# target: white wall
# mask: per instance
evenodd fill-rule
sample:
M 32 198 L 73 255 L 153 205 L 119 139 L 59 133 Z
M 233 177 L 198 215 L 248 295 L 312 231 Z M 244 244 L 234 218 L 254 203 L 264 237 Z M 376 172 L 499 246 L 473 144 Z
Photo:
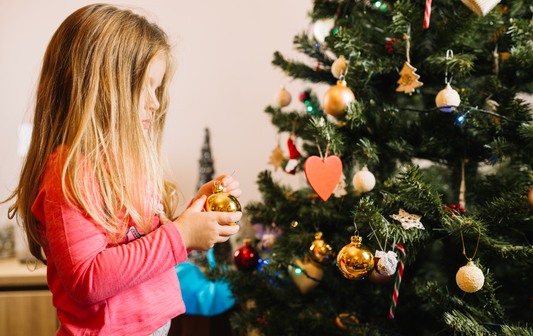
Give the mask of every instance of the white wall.
M 312 7 L 311 0 L 224 0 L 189 1 L 169 0 L 133 0 L 126 4 L 144 8 L 177 43 L 176 54 L 178 68 L 172 89 L 172 100 L 165 136 L 164 146 L 179 186 L 187 198 L 193 195 L 199 177 L 198 165 L 205 127 L 210 127 L 212 152 L 215 160 L 216 175 L 236 171 L 234 177 L 240 181 L 243 194 L 241 200 L 244 206 L 251 200 L 261 200 L 255 182 L 259 171 L 273 168 L 266 163 L 279 138 L 264 111 L 265 106 L 272 104 L 280 85 L 280 71 L 271 66 L 272 54 L 277 50 L 290 57 L 306 60 L 293 49 L 292 40 L 294 35 L 308 28 L 309 20 L 306 14 Z M 75 10 L 92 2 L 79 0 L 0 0 L 0 200 L 6 199 L 17 183 L 22 160 L 17 154 L 18 127 L 31 119 L 31 99 L 45 49 L 50 38 L 62 21 Z M 306 85 L 299 80 L 287 84 L 287 89 L 292 93 L 293 101 L 287 109 L 292 110 L 303 106 L 298 100 L 298 93 Z M 305 182 L 305 177 L 288 175 L 278 170 L 273 177 L 297 188 Z M 7 224 L 7 205 L 0 205 L 0 227 Z M 286 136 L 281 136 L 281 144 L 287 156 Z M 24 248 L 19 244 L 17 251 Z M 111 1 L 116 4 L 126 3 Z

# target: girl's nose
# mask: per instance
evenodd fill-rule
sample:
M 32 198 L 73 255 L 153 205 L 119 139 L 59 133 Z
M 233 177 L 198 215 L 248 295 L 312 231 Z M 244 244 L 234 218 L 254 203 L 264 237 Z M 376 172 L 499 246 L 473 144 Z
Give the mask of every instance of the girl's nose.
M 156 96 L 155 95 L 151 95 L 150 104 L 150 109 L 153 111 L 155 111 L 159 109 L 160 105 L 158 101 Z

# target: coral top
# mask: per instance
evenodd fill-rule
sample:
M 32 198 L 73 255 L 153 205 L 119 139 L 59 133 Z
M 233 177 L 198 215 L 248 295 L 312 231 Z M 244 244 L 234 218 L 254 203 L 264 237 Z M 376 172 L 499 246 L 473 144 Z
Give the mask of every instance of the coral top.
M 161 226 L 157 215 L 153 218 L 152 231 L 144 236 L 139 227 L 131 221 L 125 224 L 128 228 L 128 235 L 116 244 L 111 244 L 103 228 L 90 217 L 68 202 L 62 191 L 59 159 L 57 151 L 49 159 L 41 181 L 38 195 L 31 209 L 39 222 L 39 230 L 45 244 L 44 250 L 47 261 L 47 281 L 53 296 L 53 300 L 61 326 L 55 335 L 149 335 L 162 326 L 172 318 L 185 312 L 178 279 L 174 267 L 188 258 L 183 240 L 176 226 L 171 224 Z

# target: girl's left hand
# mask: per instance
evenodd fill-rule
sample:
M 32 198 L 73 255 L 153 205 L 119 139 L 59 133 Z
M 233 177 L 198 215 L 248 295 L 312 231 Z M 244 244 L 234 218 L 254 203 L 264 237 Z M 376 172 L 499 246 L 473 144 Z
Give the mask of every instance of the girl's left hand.
M 198 199 L 203 195 L 207 197 L 213 194 L 213 186 L 215 181 L 220 181 L 224 187 L 224 192 L 229 193 L 238 198 L 241 196 L 242 192 L 239 186 L 239 182 L 233 179 L 233 177 L 228 175 L 222 175 L 217 177 L 213 180 L 203 185 L 198 192 L 196 196 L 193 200 L 193 202 Z

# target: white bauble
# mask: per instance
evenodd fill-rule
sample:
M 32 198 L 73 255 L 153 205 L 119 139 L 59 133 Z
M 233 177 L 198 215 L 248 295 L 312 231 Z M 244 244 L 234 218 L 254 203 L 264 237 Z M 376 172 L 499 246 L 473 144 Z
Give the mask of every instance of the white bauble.
M 451 87 L 449 82 L 444 89 L 440 91 L 436 97 L 436 103 L 437 107 L 444 106 L 459 106 L 461 101 L 458 92 Z M 444 112 L 450 112 L 454 109 L 451 107 L 449 108 L 441 108 L 440 110 Z
M 456 275 L 456 281 L 458 286 L 464 291 L 469 293 L 473 293 L 477 291 L 483 287 L 484 281 L 484 275 L 482 271 L 470 260 L 466 265 L 460 268 Z
M 278 91 L 275 98 L 276 100 L 277 105 L 280 107 L 284 107 L 289 105 L 292 99 L 290 93 L 286 90 L 285 89 L 284 85 L 282 85 L 280 91 Z
M 392 251 L 386 253 L 383 251 L 376 251 L 375 256 L 377 258 L 379 258 L 379 260 L 376 267 L 379 274 L 388 276 L 393 275 L 396 271 L 398 262 L 396 253 Z
M 335 24 L 335 20 L 333 19 L 323 19 L 315 22 L 313 28 L 313 33 L 315 37 L 320 43 L 324 43 L 326 37 L 329 36 L 329 32 L 334 28 Z
M 355 174 L 353 181 L 354 188 L 358 191 L 362 192 L 366 192 L 370 191 L 374 188 L 375 184 L 375 179 L 374 175 L 370 172 L 368 170 L 366 166 L 362 168 L 362 170 Z
M 331 71 L 334 77 L 339 79 L 341 75 L 344 74 L 347 67 L 348 62 L 342 54 L 338 59 L 334 61 L 331 67 Z
M 462 0 L 463 3 L 473 11 L 480 16 L 484 16 L 494 8 L 500 1 L 501 0 Z

